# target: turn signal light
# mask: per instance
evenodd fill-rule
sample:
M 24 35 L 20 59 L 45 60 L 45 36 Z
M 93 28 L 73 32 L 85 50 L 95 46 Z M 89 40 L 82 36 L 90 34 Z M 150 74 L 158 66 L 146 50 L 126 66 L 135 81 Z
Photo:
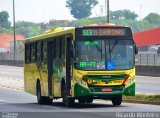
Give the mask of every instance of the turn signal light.
M 127 77 L 126 76 L 122 84 L 123 85 L 125 85 L 127 80 L 131 77 L 130 76 L 129 74 Z
M 92 79 L 88 79 L 87 82 L 88 84 L 92 84 L 93 82 L 93 80 Z

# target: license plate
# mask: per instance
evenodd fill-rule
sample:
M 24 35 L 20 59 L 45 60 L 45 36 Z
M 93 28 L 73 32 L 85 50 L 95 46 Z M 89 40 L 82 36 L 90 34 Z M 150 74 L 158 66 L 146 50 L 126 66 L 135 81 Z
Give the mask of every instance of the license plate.
M 112 88 L 102 88 L 102 92 L 112 92 Z

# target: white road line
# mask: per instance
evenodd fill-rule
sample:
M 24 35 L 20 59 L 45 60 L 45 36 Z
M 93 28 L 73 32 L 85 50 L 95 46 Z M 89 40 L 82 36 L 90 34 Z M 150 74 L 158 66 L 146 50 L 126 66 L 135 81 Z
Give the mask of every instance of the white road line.
M 4 100 L 0 100 L 0 102 L 11 103 L 16 103 L 18 102 L 13 102 Z
M 19 92 L 23 92 L 24 93 L 26 92 L 22 89 L 11 88 L 2 86 L 0 86 L 0 88 L 8 89 L 14 91 Z
M 43 107 L 48 108 L 53 108 L 51 109 L 55 108 L 54 109 L 58 107 L 47 106 L 43 106 Z

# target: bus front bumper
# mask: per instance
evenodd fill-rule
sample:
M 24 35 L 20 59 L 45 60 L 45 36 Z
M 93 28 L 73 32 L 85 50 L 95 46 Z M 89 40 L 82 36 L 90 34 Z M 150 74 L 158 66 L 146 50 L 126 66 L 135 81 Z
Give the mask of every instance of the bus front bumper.
M 77 97 L 87 97 L 89 96 L 95 98 L 109 98 L 113 96 L 121 95 L 123 94 L 124 86 L 119 86 L 107 87 L 109 88 L 113 90 L 114 91 L 108 92 L 104 92 L 103 93 L 102 88 L 108 88 L 106 87 L 97 86 L 95 87 L 90 87 L 86 88 L 82 86 L 79 84 L 75 84 L 74 89 L 74 95 L 75 99 Z

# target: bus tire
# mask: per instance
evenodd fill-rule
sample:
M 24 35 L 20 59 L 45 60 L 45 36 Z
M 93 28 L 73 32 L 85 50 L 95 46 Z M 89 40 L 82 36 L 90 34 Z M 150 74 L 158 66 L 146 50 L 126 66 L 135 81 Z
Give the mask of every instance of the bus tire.
M 85 98 L 79 98 L 78 101 L 80 104 L 84 104 L 86 102 Z
M 86 98 L 86 103 L 92 103 L 93 102 L 93 98 Z
M 50 104 L 52 104 L 53 99 L 51 99 L 48 97 L 45 98 L 45 103 L 49 105 Z
M 36 92 L 38 104 L 45 104 L 46 101 L 44 96 L 43 98 L 41 95 L 41 89 L 40 84 L 41 83 L 37 82 Z
M 113 106 L 116 106 L 121 105 L 122 99 L 122 95 L 118 95 L 120 96 L 117 96 L 113 98 L 112 97 L 112 102 Z

